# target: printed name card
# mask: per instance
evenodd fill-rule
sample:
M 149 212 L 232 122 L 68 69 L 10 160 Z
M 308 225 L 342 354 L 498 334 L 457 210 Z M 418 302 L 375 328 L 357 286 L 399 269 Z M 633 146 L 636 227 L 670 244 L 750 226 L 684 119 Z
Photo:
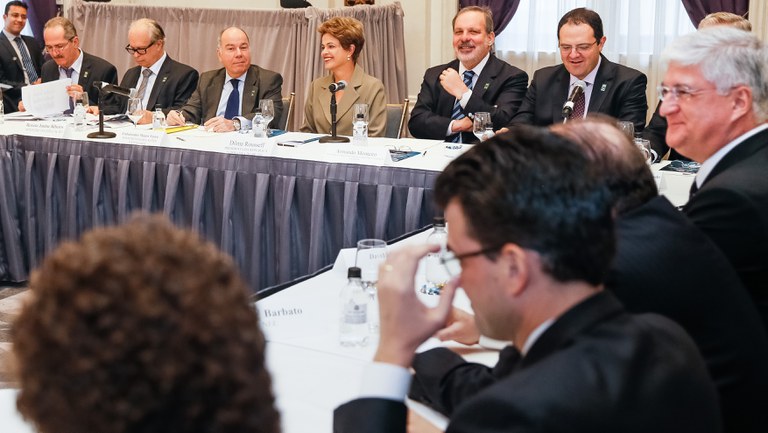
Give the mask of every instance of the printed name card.
M 325 144 L 326 156 L 329 162 L 340 163 L 350 163 L 376 165 L 391 165 L 392 162 L 388 148 L 377 146 L 359 146 L 343 143 L 340 144 L 336 143 L 330 144 Z
M 658 171 L 653 171 L 652 174 L 658 190 L 660 193 L 664 191 L 665 191 L 667 186 L 662 174 Z
M 142 130 L 126 130 L 122 131 L 119 131 L 116 138 L 118 142 L 135 145 L 158 146 L 163 146 L 166 135 L 164 131 Z
M 71 129 L 71 125 L 69 121 L 65 120 L 61 120 L 57 121 L 27 121 L 24 125 L 24 134 L 53 138 L 65 138 L 68 129 Z
M 275 144 L 274 140 L 253 137 L 248 135 L 237 134 L 237 136 L 229 139 L 228 143 L 225 145 L 224 149 L 227 153 L 259 156 L 269 156 L 273 155 L 275 148 Z
M 277 340 L 283 338 L 291 338 L 306 335 L 309 330 L 313 329 L 312 317 L 313 315 L 301 306 L 271 303 L 273 304 L 261 305 L 257 302 L 256 306 L 259 311 L 259 320 L 263 331 L 268 340 Z M 318 323 L 316 319 L 314 326 Z

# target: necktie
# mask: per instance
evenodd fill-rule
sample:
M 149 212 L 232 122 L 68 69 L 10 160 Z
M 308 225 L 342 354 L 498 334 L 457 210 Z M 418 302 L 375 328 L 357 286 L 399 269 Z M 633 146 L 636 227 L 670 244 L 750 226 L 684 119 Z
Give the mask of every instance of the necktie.
M 144 69 L 141 74 L 142 74 L 142 81 L 139 87 L 137 92 L 136 97 L 143 100 L 147 87 L 149 78 L 152 73 L 151 69 Z M 150 107 L 145 107 L 148 109 Z
M 584 92 L 580 92 L 574 99 L 574 107 L 569 119 L 580 119 L 584 117 L 585 109 L 585 99 Z
M 38 75 L 35 69 L 28 51 L 25 44 L 23 42 L 22 38 L 19 36 L 14 39 L 17 45 L 22 59 L 23 64 L 29 78 L 30 83 L 34 83 L 38 79 Z
M 239 80 L 235 79 L 231 79 L 230 82 L 233 88 L 233 89 L 229 96 L 226 107 L 224 117 L 227 119 L 232 119 L 240 114 L 239 111 L 239 102 L 240 98 L 239 91 Z
M 699 188 L 697 185 L 696 179 L 695 178 L 690 188 L 689 196 L 689 200 L 696 194 Z
M 72 114 L 74 110 L 74 102 L 72 98 L 70 96 L 69 101 L 69 106 L 70 108 L 63 113 L 65 114 Z M 74 71 L 74 69 L 72 68 L 67 68 L 65 71 L 67 78 L 71 78 Z
M 454 105 L 452 110 L 451 119 L 458 120 L 467 117 L 462 113 L 462 108 L 458 99 L 457 99 Z M 468 70 L 463 73 L 463 82 L 471 91 L 472 87 L 472 80 L 474 76 L 474 72 L 472 70 Z M 456 142 L 460 142 L 461 135 L 460 133 L 454 135 L 450 141 Z

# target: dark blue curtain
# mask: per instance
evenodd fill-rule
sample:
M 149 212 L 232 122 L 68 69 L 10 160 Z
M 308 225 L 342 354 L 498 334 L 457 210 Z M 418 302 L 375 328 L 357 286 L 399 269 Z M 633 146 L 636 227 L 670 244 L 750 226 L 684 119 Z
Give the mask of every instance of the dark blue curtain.
M 487 7 L 493 12 L 494 26 L 494 33 L 498 35 L 509 23 L 516 12 L 520 3 L 520 0 L 460 0 L 459 3 L 460 8 L 471 6 L 482 6 Z
M 749 0 L 681 0 L 689 17 L 693 23 L 694 27 L 698 27 L 699 22 L 707 15 L 714 12 L 729 12 L 746 17 L 749 9 Z
M 25 0 L 29 7 L 28 10 L 28 19 L 29 25 L 33 32 L 35 38 L 40 42 L 41 46 L 44 45 L 43 34 L 43 27 L 48 20 L 56 16 L 57 10 L 56 0 Z

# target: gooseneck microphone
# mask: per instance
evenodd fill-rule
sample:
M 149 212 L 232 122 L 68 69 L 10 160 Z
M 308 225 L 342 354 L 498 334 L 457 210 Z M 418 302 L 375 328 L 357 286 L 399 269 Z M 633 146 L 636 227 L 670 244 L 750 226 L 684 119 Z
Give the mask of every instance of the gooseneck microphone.
M 562 108 L 562 116 L 566 119 L 572 114 L 574 106 L 574 101 L 577 96 L 584 93 L 586 87 L 586 83 L 582 80 L 576 81 L 568 99 L 564 104 Z
M 337 109 L 336 92 L 343 90 L 346 86 L 348 82 L 341 80 L 335 83 L 331 83 L 328 88 L 331 93 L 330 107 L 331 121 L 331 134 L 324 136 L 319 139 L 319 143 L 337 143 L 350 142 L 349 138 L 337 136 Z
M 340 82 L 330 84 L 328 88 L 331 93 L 334 93 L 341 90 L 345 89 L 347 82 L 343 80 L 338 81 Z
M 134 93 L 136 89 L 122 87 L 106 82 L 96 81 L 94 83 L 94 87 L 100 88 L 100 92 L 117 94 L 123 96 L 130 97 L 132 93 Z
M 99 119 L 99 130 L 88 134 L 87 137 L 92 138 L 103 139 L 114 138 L 116 134 L 110 131 L 104 131 L 104 110 L 103 103 L 104 97 L 108 94 L 115 94 L 130 97 L 135 91 L 135 89 L 122 87 L 110 83 L 99 81 L 94 81 L 93 86 L 99 89 L 98 97 Z

